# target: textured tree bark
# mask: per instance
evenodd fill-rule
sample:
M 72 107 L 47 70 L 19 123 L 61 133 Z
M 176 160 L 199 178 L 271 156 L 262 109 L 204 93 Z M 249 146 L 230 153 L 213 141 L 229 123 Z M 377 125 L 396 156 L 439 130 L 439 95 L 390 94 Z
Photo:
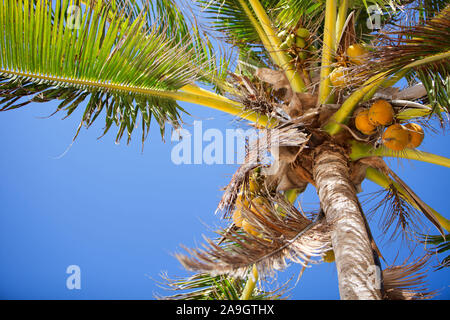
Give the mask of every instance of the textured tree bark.
M 376 266 L 370 241 L 356 195 L 356 191 L 350 180 L 348 163 L 346 157 L 338 152 L 324 150 L 315 156 L 313 169 L 314 179 L 316 183 L 321 206 L 325 214 L 327 221 L 333 224 L 333 229 L 331 238 L 334 252 L 338 276 L 340 297 L 345 300 L 381 300 L 380 279 L 377 275 L 381 272 Z

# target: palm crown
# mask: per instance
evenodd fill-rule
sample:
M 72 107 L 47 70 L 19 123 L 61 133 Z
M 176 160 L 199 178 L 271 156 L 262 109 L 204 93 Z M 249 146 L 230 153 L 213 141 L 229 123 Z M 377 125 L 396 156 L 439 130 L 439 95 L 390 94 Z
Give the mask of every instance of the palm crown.
M 2 111 L 15 109 L 32 102 L 61 101 L 55 112 L 65 111 L 69 117 L 76 108 L 85 108 L 80 124 L 89 127 L 102 112 L 106 114 L 105 134 L 114 124 L 118 127 L 117 141 L 126 133 L 129 141 L 135 128 L 141 125 L 142 143 L 148 134 L 152 117 L 158 122 L 162 134 L 167 123 L 179 128 L 184 111 L 178 102 L 188 102 L 216 109 L 250 121 L 265 133 L 256 143 L 248 144 L 249 154 L 225 190 L 218 208 L 230 225 L 202 249 L 193 249 L 177 256 L 185 267 L 199 273 L 190 279 L 169 281 L 171 288 L 194 289 L 193 293 L 173 296 L 184 299 L 278 298 L 280 294 L 255 291 L 256 277 L 272 273 L 290 260 L 305 265 L 322 261 L 336 261 L 341 297 L 345 299 L 403 299 L 430 298 L 433 293 L 422 290 L 423 271 L 428 255 L 411 263 L 385 268 L 376 284 L 368 284 L 370 266 L 381 267 L 382 254 L 375 243 L 357 195 L 361 182 L 367 178 L 384 188 L 386 193 L 377 206 L 385 206 L 384 229 L 395 224 L 394 235 L 402 234 L 407 241 L 427 241 L 438 246 L 441 253 L 449 248 L 444 233 L 450 230 L 450 222 L 429 206 L 385 164 L 383 156 L 412 159 L 449 167 L 450 159 L 415 149 L 424 137 L 421 126 L 446 125 L 450 103 L 448 96 L 450 77 L 450 8 L 447 1 L 251 0 L 198 0 L 192 12 L 202 17 L 200 22 L 181 11 L 175 2 L 166 0 L 142 1 L 4 0 L 0 5 L 0 107 Z M 294 201 L 309 183 L 317 188 L 321 208 L 311 215 L 302 212 Z M 437 228 L 440 235 L 428 237 L 417 225 L 422 215 Z M 269 165 L 250 155 L 277 150 L 278 160 Z M 220 54 L 217 38 L 231 50 L 231 55 Z M 373 29 L 372 8 L 378 9 L 378 29 Z M 408 88 L 400 90 L 394 86 L 402 79 L 407 79 Z M 267 136 L 277 137 L 277 144 L 268 141 Z M 409 25 L 402 24 L 407 15 Z

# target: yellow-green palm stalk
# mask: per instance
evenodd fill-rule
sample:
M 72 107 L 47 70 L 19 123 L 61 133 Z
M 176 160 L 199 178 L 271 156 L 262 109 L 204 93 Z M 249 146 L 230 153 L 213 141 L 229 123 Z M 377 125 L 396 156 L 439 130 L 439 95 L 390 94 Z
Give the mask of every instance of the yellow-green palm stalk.
M 333 61 L 332 57 L 334 52 L 336 39 L 335 40 L 336 20 L 336 4 L 337 0 L 326 0 L 326 6 L 325 17 L 324 34 L 321 63 L 320 79 L 319 92 L 319 103 L 323 104 L 330 103 L 334 100 L 332 96 L 332 89 L 331 82 L 329 76 L 331 72 L 331 65 Z
M 251 272 L 248 277 L 247 281 L 241 296 L 239 300 L 249 300 L 252 298 L 252 294 L 254 290 L 259 277 L 257 269 L 255 265 L 254 265 Z
M 432 108 L 408 108 L 399 112 L 395 117 L 399 120 L 410 120 L 416 118 L 427 117 L 431 115 L 433 111 L 432 112 Z
M 336 25 L 336 42 L 335 46 L 337 49 L 339 39 L 340 39 L 343 30 L 347 17 L 348 8 L 349 4 L 349 0 L 340 0 Z
M 419 67 L 423 65 L 432 63 L 438 61 L 448 59 L 450 58 L 450 51 L 446 51 L 441 53 L 426 57 L 422 59 L 412 62 L 401 69 L 409 70 L 408 69 Z
M 266 34 L 271 46 L 275 51 L 275 53 L 278 57 L 279 65 L 285 72 L 292 89 L 295 92 L 301 92 L 305 91 L 305 84 L 299 73 L 295 69 L 286 53 L 280 49 L 281 45 L 281 41 L 273 29 L 272 24 L 264 8 L 258 0 L 248 0 L 253 9 L 263 29 Z
M 244 106 L 241 104 L 225 97 L 191 84 L 181 88 L 179 94 L 176 99 L 180 101 L 189 102 L 201 105 L 222 111 L 229 114 L 243 118 L 261 126 L 268 127 L 272 127 L 277 124 L 275 119 L 270 119 L 266 116 L 253 111 L 244 111 Z
M 239 3 L 248 17 L 259 36 L 264 47 L 267 51 L 271 57 L 274 63 L 279 65 L 283 65 L 283 63 L 278 54 L 278 49 L 277 48 L 273 46 L 265 32 L 260 24 L 254 16 L 252 12 L 244 0 L 239 0 Z
M 420 161 L 438 165 L 450 168 L 450 159 L 445 157 L 426 152 L 421 151 L 414 149 L 410 149 L 406 148 L 400 152 L 392 150 L 384 146 L 376 148 L 370 145 L 361 143 L 356 141 L 352 141 L 351 144 L 352 150 L 350 156 L 351 159 L 355 161 L 362 158 L 374 156 L 381 157 L 392 157 L 401 158 Z
M 362 100 L 363 102 L 370 100 L 381 87 L 386 88 L 393 86 L 399 81 L 403 78 L 410 69 L 403 69 L 405 70 L 401 70 L 392 76 L 383 80 L 382 82 L 378 83 L 378 85 L 372 87 L 365 95 Z
M 129 93 L 146 95 L 172 99 L 179 101 L 200 105 L 219 110 L 232 115 L 237 116 L 263 126 L 274 125 L 274 121 L 269 121 L 268 117 L 257 113 L 253 111 L 244 111 L 242 105 L 224 97 L 191 85 L 187 85 L 181 89 L 183 91 L 166 91 L 118 84 L 78 79 L 69 79 L 37 74 L 30 74 L 26 73 L 0 69 L 0 73 L 24 77 L 31 77 L 44 81 L 77 86 L 81 86 L 125 93 Z

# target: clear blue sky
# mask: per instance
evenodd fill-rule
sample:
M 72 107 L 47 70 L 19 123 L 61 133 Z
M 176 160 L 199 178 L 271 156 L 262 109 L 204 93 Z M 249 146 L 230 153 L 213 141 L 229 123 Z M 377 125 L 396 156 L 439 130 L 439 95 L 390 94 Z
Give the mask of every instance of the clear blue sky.
M 172 254 L 181 250 L 180 243 L 191 247 L 202 243 L 202 234 L 213 235 L 205 225 L 213 226 L 219 224 L 219 217 L 213 214 L 221 195 L 219 188 L 227 184 L 236 167 L 229 165 L 174 165 L 170 158 L 172 145 L 169 136 L 165 144 L 160 141 L 158 128 L 154 128 L 142 154 L 138 134 L 129 147 L 125 143 L 114 145 L 115 131 L 97 141 L 104 123 L 99 122 L 87 131 L 83 129 L 77 141 L 63 157 L 58 158 L 68 148 L 82 114 L 80 109 L 69 119 L 61 120 L 62 114 L 45 120 L 37 118 L 51 114 L 56 104 L 32 104 L 22 109 L 0 114 L 0 274 L 0 298 L 7 299 L 152 299 L 155 293 L 166 294 L 156 283 L 162 270 L 172 276 L 187 275 Z M 449 169 L 411 161 L 401 161 L 397 172 L 427 202 L 449 218 L 448 205 Z M 335 264 L 322 264 L 308 269 L 291 294 L 292 299 L 338 299 Z M 221 130 L 235 126 L 230 116 L 200 107 L 186 105 L 187 110 L 197 117 L 185 117 L 187 130 L 194 120 L 203 120 L 203 128 L 217 128 Z M 448 138 L 427 133 L 422 149 L 450 157 Z M 450 298 L 449 270 L 430 273 L 430 288 L 443 290 L 439 298 Z M 73 263 L 81 268 L 81 290 L 67 290 L 66 285 L 66 268 Z M 312 187 L 302 198 L 306 208 L 314 208 L 318 201 Z M 278 274 L 279 283 L 297 274 L 301 267 L 293 264 L 287 271 Z M 381 247 L 389 262 L 393 261 L 400 243 Z M 379 189 L 366 181 L 363 186 L 366 192 Z M 408 250 L 402 249 L 398 261 L 402 261 Z M 376 234 L 377 219 L 371 222 Z M 397 160 L 391 163 L 397 168 Z

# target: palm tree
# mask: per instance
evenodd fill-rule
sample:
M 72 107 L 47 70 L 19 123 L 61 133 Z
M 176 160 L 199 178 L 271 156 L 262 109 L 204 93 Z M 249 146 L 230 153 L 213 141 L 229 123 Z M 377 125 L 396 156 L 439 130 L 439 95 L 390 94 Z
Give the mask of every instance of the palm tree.
M 65 0 L 2 0 L 0 11 L 0 107 L 2 111 L 15 109 L 32 102 L 61 101 L 55 113 L 65 111 L 68 116 L 84 105 L 84 112 L 79 128 L 91 125 L 101 113 L 106 114 L 105 133 L 114 125 L 118 126 L 117 141 L 126 133 L 128 142 L 139 123 L 143 142 L 148 135 L 152 117 L 159 123 L 162 136 L 167 123 L 178 129 L 184 111 L 177 102 L 187 102 L 219 110 L 249 121 L 263 133 L 258 140 L 249 142 L 247 156 L 227 187 L 218 208 L 230 225 L 202 249 L 188 249 L 188 255 L 179 254 L 178 258 L 186 268 L 199 274 L 190 279 L 169 282 L 176 287 L 195 289 L 214 286 L 222 288 L 221 294 L 207 289 L 182 298 L 252 298 L 257 277 L 286 266 L 286 259 L 306 266 L 323 260 L 336 262 L 341 299 L 415 299 L 432 297 L 422 285 L 427 257 L 381 270 L 381 254 L 373 238 L 358 196 L 359 186 L 364 179 L 372 180 L 387 191 L 377 205 L 385 208 L 385 229 L 395 223 L 395 234 L 402 234 L 408 242 L 418 240 L 422 234 L 416 227 L 421 215 L 431 222 L 442 236 L 450 229 L 450 222 L 424 202 L 383 161 L 384 157 L 411 159 L 449 167 L 450 159 L 415 149 L 413 138 L 424 134 L 415 126 L 405 126 L 413 120 L 427 127 L 446 124 L 450 103 L 448 95 L 450 79 L 450 8 L 446 0 L 389 1 L 385 0 L 197 0 L 192 17 L 172 0 L 137 1 Z M 305 214 L 295 202 L 309 183 L 316 188 L 320 201 L 318 212 Z M 233 53 L 221 56 L 217 39 Z M 408 85 L 403 91 L 393 86 L 406 79 Z M 267 151 L 279 156 L 267 165 Z M 375 105 L 385 106 L 379 120 Z M 260 292 L 259 297 L 279 297 Z M 379 13 L 374 19 L 373 8 Z

